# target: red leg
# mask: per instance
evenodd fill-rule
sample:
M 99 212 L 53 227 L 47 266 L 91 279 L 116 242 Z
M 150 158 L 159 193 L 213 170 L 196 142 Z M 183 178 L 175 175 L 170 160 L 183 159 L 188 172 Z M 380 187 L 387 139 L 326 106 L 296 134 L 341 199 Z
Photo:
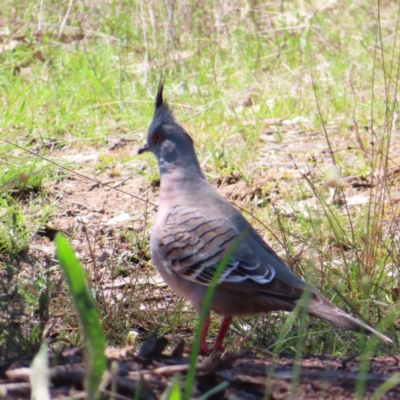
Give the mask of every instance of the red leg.
M 210 324 L 210 317 L 208 316 L 203 327 L 201 335 L 200 346 L 200 351 L 201 355 L 209 356 L 212 352 L 216 351 L 220 352 L 224 352 L 225 349 L 222 344 L 225 336 L 229 329 L 233 317 L 223 317 L 221 325 L 213 348 L 209 348 L 207 345 L 206 340 Z M 186 350 L 187 353 L 190 353 L 190 350 Z
M 224 352 L 225 349 L 223 345 L 223 340 L 227 333 L 229 329 L 230 325 L 232 321 L 232 317 L 223 317 L 222 319 L 221 326 L 218 333 L 214 346 L 213 350 L 218 350 L 216 351 Z
M 210 317 L 209 315 L 206 319 L 202 330 L 200 342 L 200 353 L 203 355 L 207 355 L 211 354 L 212 351 L 213 350 L 208 348 L 206 341 L 207 336 L 210 324 Z

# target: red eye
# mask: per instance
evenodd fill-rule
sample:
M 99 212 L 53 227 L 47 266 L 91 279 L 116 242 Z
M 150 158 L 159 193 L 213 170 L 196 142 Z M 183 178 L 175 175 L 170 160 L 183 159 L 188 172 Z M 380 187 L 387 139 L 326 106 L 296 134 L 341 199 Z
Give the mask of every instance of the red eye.
M 163 140 L 163 136 L 161 134 L 157 133 L 156 133 L 153 138 L 153 143 L 157 143 Z

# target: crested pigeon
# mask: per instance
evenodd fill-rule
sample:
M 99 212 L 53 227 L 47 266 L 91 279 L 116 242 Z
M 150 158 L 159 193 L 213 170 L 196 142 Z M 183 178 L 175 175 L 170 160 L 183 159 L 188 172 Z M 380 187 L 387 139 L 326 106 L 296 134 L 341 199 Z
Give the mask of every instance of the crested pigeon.
M 202 331 L 200 348 L 201 354 L 209 354 L 213 351 L 224 351 L 223 340 L 234 316 L 248 316 L 278 310 L 291 311 L 295 308 L 308 284 L 295 275 L 249 223 L 242 214 L 214 190 L 203 173 L 196 155 L 192 138 L 175 119 L 170 108 L 163 98 L 163 82 L 160 82 L 155 102 L 154 116 L 148 131 L 146 144 L 139 149 L 139 154 L 150 151 L 157 157 L 161 181 L 159 208 L 151 236 L 151 248 L 153 260 L 159 272 L 167 284 L 178 294 L 189 300 L 199 314 L 206 291 L 216 269 L 232 246 L 236 246 L 220 277 L 209 308 L 221 316 L 221 326 L 212 349 L 207 348 L 206 339 L 210 321 L 208 317 Z M 310 314 L 350 330 L 371 333 L 387 344 L 392 343 L 391 339 L 330 303 L 311 286 L 307 309 Z

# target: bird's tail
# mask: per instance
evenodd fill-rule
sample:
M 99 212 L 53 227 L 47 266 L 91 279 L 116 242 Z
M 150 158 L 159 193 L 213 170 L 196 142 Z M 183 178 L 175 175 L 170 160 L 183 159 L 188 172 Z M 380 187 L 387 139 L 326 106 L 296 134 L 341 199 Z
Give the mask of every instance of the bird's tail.
M 314 298 L 310 302 L 307 308 L 311 314 L 319 318 L 327 320 L 341 327 L 358 332 L 361 332 L 367 334 L 374 334 L 383 342 L 387 344 L 391 344 L 393 340 L 379 332 L 367 324 L 354 317 L 353 317 L 335 306 L 322 296 L 320 294 L 316 294 Z

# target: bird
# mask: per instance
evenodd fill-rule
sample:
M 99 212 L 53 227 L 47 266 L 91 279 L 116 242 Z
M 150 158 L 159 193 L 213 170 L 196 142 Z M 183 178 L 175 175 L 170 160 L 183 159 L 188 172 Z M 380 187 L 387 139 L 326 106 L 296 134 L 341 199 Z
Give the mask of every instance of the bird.
M 151 251 L 153 261 L 164 281 L 179 295 L 189 300 L 200 316 L 205 294 L 218 267 L 225 257 L 229 257 L 219 277 L 209 308 L 221 317 L 221 325 L 213 346 L 209 348 L 206 341 L 210 322 L 209 314 L 202 328 L 200 351 L 203 355 L 225 351 L 223 341 L 234 317 L 242 317 L 277 311 L 293 311 L 298 303 L 302 306 L 301 298 L 305 290 L 309 290 L 309 298 L 305 306 L 311 315 L 331 322 L 345 329 L 376 335 L 385 344 L 393 343 L 391 339 L 370 326 L 335 306 L 310 285 L 298 277 L 266 242 L 241 213 L 218 193 L 206 179 L 196 155 L 193 139 L 176 120 L 170 107 L 163 97 L 164 82 L 161 78 L 156 96 L 154 115 L 148 130 L 146 143 L 138 150 L 138 155 L 149 151 L 157 157 L 160 176 L 160 197 L 157 214 L 151 233 Z

